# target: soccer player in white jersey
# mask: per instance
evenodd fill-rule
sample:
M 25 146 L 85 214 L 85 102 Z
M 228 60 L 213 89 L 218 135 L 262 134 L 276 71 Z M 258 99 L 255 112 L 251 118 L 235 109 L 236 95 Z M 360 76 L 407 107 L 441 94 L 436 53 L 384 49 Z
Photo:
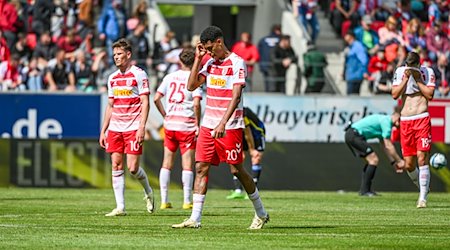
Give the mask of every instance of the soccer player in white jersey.
M 261 229 L 269 221 L 269 216 L 264 207 L 253 179 L 243 167 L 243 133 L 244 123 L 243 116 L 242 91 L 245 85 L 246 70 L 244 60 L 226 48 L 221 28 L 210 26 L 201 33 L 199 42 L 196 47 L 196 55 L 188 83 L 188 88 L 191 92 L 206 82 L 206 106 L 198 138 L 195 156 L 196 162 L 196 175 L 194 185 L 193 206 L 190 218 L 179 224 L 172 225 L 173 228 L 199 228 L 208 184 L 208 175 L 211 164 L 217 166 L 221 161 L 229 164 L 232 174 L 239 179 L 253 204 L 255 211 L 255 215 L 249 229 Z M 207 61 L 199 72 L 200 64 L 206 53 L 211 54 L 211 59 Z
M 427 205 L 427 197 L 429 189 L 430 178 L 429 161 L 429 153 L 431 146 L 431 123 L 428 111 L 428 102 L 433 99 L 435 84 L 435 78 L 434 71 L 428 67 L 420 66 L 420 58 L 418 54 L 414 52 L 409 52 L 406 58 L 406 65 L 396 69 L 393 81 L 392 96 L 395 100 L 401 97 L 402 102 L 400 122 L 400 139 L 402 151 L 405 162 L 405 167 L 410 178 L 419 188 L 419 197 L 417 203 L 417 208 L 425 208 Z M 419 167 L 416 167 L 416 162 Z
M 112 45 L 113 51 L 113 58 L 118 70 L 110 75 L 107 82 L 108 92 L 108 103 L 106 107 L 104 118 L 99 140 L 100 146 L 106 149 L 106 152 L 111 153 L 112 171 L 112 183 L 117 207 L 105 216 L 126 216 L 124 195 L 125 187 L 125 176 L 123 162 L 123 156 L 126 155 L 127 166 L 132 175 L 140 182 L 144 189 L 145 194 L 144 198 L 149 213 L 153 213 L 154 207 L 153 192 L 149 184 L 147 176 L 145 172 L 139 165 L 139 159 L 142 152 L 142 146 L 144 138 L 144 131 L 149 111 L 149 85 L 147 75 L 143 70 L 131 64 L 132 49 L 130 43 L 125 39 L 120 39 Z
M 165 132 L 164 143 L 164 157 L 159 177 L 161 197 L 161 209 L 173 208 L 168 196 L 168 188 L 170 181 L 170 175 L 174 165 L 175 154 L 179 147 L 182 159 L 182 180 L 184 199 L 182 209 L 192 209 L 191 195 L 194 175 L 193 172 L 194 158 L 196 143 L 196 138 L 199 128 L 201 112 L 201 106 L 202 90 L 198 88 L 192 92 L 187 90 L 187 84 L 191 68 L 193 64 L 196 52 L 192 49 L 184 49 L 179 56 L 181 65 L 181 69 L 164 77 L 161 84 L 158 88 L 154 98 L 154 102 L 158 110 L 164 118 L 164 128 Z M 161 100 L 165 96 L 165 109 Z

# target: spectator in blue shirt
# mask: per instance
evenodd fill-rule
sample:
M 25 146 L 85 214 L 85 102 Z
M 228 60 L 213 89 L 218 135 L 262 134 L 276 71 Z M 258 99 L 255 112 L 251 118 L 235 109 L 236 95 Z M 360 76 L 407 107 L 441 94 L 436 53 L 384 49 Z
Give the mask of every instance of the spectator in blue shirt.
M 269 71 L 272 65 L 270 58 L 270 52 L 278 43 L 280 39 L 281 33 L 281 26 L 277 24 L 272 27 L 272 30 L 270 34 L 260 39 L 258 46 L 258 51 L 260 55 L 259 68 L 264 77 L 265 90 L 267 93 L 270 89 L 271 84 L 269 75 Z
M 109 59 L 112 63 L 112 44 L 120 38 L 124 38 L 127 34 L 126 23 L 127 18 L 123 5 L 122 0 L 112 0 L 112 4 L 106 4 L 103 9 L 98 21 L 97 26 L 98 31 L 100 40 L 105 41 L 105 45 L 107 49 L 108 53 Z
M 345 57 L 345 70 L 344 74 L 347 85 L 347 95 L 352 94 L 359 94 L 361 85 L 364 79 L 364 75 L 367 71 L 368 59 L 367 51 L 362 43 L 355 39 L 353 32 L 349 32 L 345 35 L 344 39 L 348 45 L 347 49 L 348 51 Z

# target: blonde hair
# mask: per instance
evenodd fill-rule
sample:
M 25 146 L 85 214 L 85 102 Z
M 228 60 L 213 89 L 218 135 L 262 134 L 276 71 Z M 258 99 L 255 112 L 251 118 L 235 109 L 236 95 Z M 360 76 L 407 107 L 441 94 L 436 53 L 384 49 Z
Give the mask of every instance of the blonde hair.
M 397 21 L 395 17 L 393 16 L 389 16 L 385 23 L 385 27 L 388 27 L 389 23 L 393 23 L 391 24 L 397 25 Z
M 416 32 L 419 36 L 424 36 L 425 34 L 425 29 L 422 27 L 420 19 L 416 18 L 412 18 L 408 23 L 407 28 L 407 33 L 412 34 Z M 417 31 L 414 31 L 414 27 L 417 27 Z

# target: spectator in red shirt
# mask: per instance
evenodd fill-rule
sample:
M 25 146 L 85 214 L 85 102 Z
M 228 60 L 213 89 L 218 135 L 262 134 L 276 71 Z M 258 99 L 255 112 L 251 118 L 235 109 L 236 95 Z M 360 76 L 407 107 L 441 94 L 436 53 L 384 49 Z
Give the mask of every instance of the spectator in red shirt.
M 242 32 L 241 35 L 241 40 L 235 43 L 232 47 L 231 51 L 238 55 L 239 56 L 243 59 L 247 67 L 247 71 L 248 73 L 246 81 L 247 83 L 247 88 L 246 86 L 247 91 L 251 91 L 252 89 L 252 75 L 254 67 L 255 64 L 259 61 L 260 57 L 258 50 L 258 49 L 251 41 L 251 34 L 247 32 Z
M 71 30 L 68 30 L 66 35 L 59 38 L 57 42 L 57 46 L 62 49 L 66 52 L 66 58 L 70 58 L 72 62 L 75 58 L 75 50 L 77 50 L 80 46 L 83 41 L 80 36 L 77 35 L 73 29 L 69 29 Z
M 434 62 L 436 62 L 439 55 L 442 53 L 446 54 L 447 58 L 449 55 L 450 45 L 450 41 L 446 34 L 444 32 L 442 28 L 441 21 L 436 21 L 432 27 L 429 30 L 426 35 L 426 40 L 427 48 L 429 52 L 428 54 L 430 59 Z
M 383 47 L 381 47 L 377 52 L 370 60 L 368 64 L 368 73 L 365 73 L 364 76 L 368 81 L 369 79 L 369 86 L 372 86 L 372 90 L 376 93 L 376 88 L 381 77 L 384 71 L 385 73 L 386 71 L 389 63 L 385 57 L 385 52 Z
M 20 56 L 16 54 L 13 54 L 10 59 L 9 61 L 3 61 L 0 65 L 0 90 L 6 91 L 9 90 L 25 90 L 25 86 L 22 84 L 22 80 L 21 80 L 19 68 L 20 60 Z
M 4 61 L 8 61 L 10 56 L 10 51 L 5 38 L 3 37 L 3 33 L 1 29 L 0 30 L 0 63 Z
M 16 39 L 16 34 L 17 30 L 16 26 L 15 26 L 18 19 L 18 16 L 17 11 L 14 5 L 10 3 L 6 0 L 0 0 L 0 30 L 4 31 L 3 32 L 3 35 L 6 39 L 9 48 L 13 47 L 14 44 Z

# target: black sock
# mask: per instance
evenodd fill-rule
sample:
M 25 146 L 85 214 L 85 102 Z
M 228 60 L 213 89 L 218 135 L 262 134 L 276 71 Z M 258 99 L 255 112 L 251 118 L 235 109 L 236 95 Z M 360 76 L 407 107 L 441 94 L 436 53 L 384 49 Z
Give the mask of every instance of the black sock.
M 365 193 L 371 191 L 372 181 L 375 175 L 375 174 L 377 167 L 374 165 L 367 165 L 364 169 L 363 178 L 360 192 L 363 193 Z

